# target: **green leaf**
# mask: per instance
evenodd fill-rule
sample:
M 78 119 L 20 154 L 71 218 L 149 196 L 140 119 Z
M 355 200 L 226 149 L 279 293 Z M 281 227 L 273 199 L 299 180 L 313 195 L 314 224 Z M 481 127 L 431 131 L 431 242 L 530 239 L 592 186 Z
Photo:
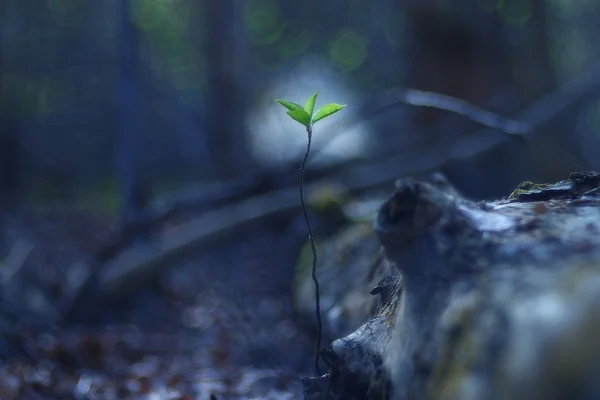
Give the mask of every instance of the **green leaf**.
M 317 111 L 312 119 L 311 123 L 313 124 L 320 120 L 321 120 L 341 110 L 347 106 L 343 105 L 331 103 L 326 105 L 322 107 Z
M 293 119 L 297 121 L 303 125 L 308 127 L 310 123 L 310 115 L 303 109 L 298 109 L 294 110 L 291 110 L 286 113 Z
M 284 101 L 286 100 L 275 99 L 276 103 L 277 102 L 286 108 L 290 111 L 299 110 L 304 110 L 304 108 L 300 105 L 292 102 Z
M 310 97 L 306 102 L 305 106 L 304 107 L 305 111 L 312 117 L 314 110 L 315 105 L 317 96 L 318 96 L 318 92 L 314 92 L 316 93 Z

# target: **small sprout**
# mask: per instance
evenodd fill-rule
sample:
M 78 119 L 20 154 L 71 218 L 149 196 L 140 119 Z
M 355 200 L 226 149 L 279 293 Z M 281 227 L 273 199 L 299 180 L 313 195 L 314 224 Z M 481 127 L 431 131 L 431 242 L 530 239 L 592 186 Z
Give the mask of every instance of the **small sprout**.
M 304 107 L 296 103 L 291 102 L 279 99 L 274 100 L 289 110 L 287 113 L 290 117 L 303 125 L 307 128 L 309 135 L 311 134 L 311 127 L 317 122 L 336 113 L 347 106 L 333 103 L 328 104 L 322 107 L 313 115 L 315 105 L 318 92 L 315 92 L 306 102 Z
M 318 92 L 314 92 L 316 93 L 313 95 L 306 101 L 305 106 L 304 108 L 307 113 L 312 117 L 314 110 L 315 105 L 317 96 L 318 96 Z
M 305 165 L 309 155 L 310 151 L 312 135 L 312 127 L 316 122 L 336 113 L 346 107 L 346 105 L 333 104 L 328 104 L 320 108 L 317 112 L 313 114 L 318 92 L 315 92 L 306 102 L 304 107 L 296 103 L 278 99 L 274 100 L 287 109 L 287 113 L 291 118 L 305 126 L 308 136 L 307 148 L 301 164 L 299 184 L 300 200 L 309 235 L 309 239 L 313 256 L 312 277 L 315 287 L 315 309 L 317 320 L 317 341 L 316 345 L 317 349 L 315 361 L 315 368 L 318 375 L 321 375 L 319 364 L 319 359 L 321 352 L 322 323 L 320 312 L 320 304 L 319 283 L 316 275 L 317 255 L 315 243 L 309 218 L 305 206 L 303 190 L 303 177 Z
M 298 109 L 294 110 L 291 110 L 286 113 L 293 119 L 297 121 L 303 125 L 307 127 L 310 125 L 310 115 L 303 109 Z
M 301 105 L 294 103 L 278 99 L 276 99 L 277 102 L 286 108 L 291 111 L 296 110 L 304 110 L 304 109 Z
M 320 120 L 321 120 L 336 113 L 346 107 L 346 105 L 341 105 L 332 103 L 324 106 L 319 109 L 315 114 L 312 119 L 311 123 L 313 124 Z

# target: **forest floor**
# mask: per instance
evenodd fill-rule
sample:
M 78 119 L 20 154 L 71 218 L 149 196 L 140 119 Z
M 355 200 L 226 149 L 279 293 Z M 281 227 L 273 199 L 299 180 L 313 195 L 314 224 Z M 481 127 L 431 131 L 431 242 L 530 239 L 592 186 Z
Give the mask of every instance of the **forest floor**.
M 129 301 L 99 314 L 94 324 L 70 326 L 60 322 L 60 305 L 68 298 L 80 266 L 84 265 L 114 231 L 116 225 L 113 217 L 70 207 L 57 207 L 8 219 L 4 225 L 10 243 L 25 241 L 31 249 L 17 271 L 2 281 L 4 298 L 19 307 L 16 312 L 2 312 L 0 330 L 0 399 L 278 399 L 295 398 L 301 393 L 300 376 L 310 373 L 314 343 L 307 331 L 302 329 L 294 317 L 291 292 L 293 272 L 285 236 L 265 229 L 260 232 L 242 232 L 220 245 L 161 274 L 151 287 L 132 287 Z

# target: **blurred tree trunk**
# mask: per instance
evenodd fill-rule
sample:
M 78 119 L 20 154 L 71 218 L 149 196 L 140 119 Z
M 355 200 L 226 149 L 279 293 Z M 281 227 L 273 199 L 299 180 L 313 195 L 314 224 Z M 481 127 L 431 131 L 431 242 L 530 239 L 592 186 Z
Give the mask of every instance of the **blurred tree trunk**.
M 412 58 L 412 68 L 409 72 L 407 86 L 443 93 L 463 99 L 483 108 L 502 114 L 512 113 L 523 108 L 556 87 L 548 54 L 545 23 L 546 13 L 544 0 L 532 1 L 533 13 L 518 29 L 506 21 L 502 21 L 497 9 L 487 9 L 481 2 L 475 1 L 462 2 L 450 0 L 440 2 L 411 0 L 407 2 L 407 12 L 413 29 Z M 535 164 L 531 147 L 515 140 L 464 163 L 448 167 L 445 171 L 458 186 L 474 195 L 484 197 L 498 195 L 505 192 L 521 180 L 531 179 Z M 434 109 L 420 109 L 415 112 L 415 122 L 418 132 L 423 131 L 425 144 L 447 140 L 473 130 L 477 125 L 458 116 Z M 561 166 L 562 173 L 574 168 L 573 164 Z M 473 185 L 474 182 L 490 182 L 489 186 Z
M 1 211 L 12 213 L 16 211 L 18 202 L 20 177 L 19 170 L 19 158 L 20 147 L 16 142 L 19 126 L 17 119 L 13 116 L 3 112 L 0 116 L 0 171 L 0 203 Z
M 236 59 L 235 49 L 239 47 L 236 42 L 241 39 L 236 33 L 234 21 L 236 7 L 243 7 L 235 0 L 206 1 L 205 15 L 206 37 L 205 56 L 207 63 L 206 113 L 206 128 L 207 142 L 212 164 L 216 170 L 217 177 L 222 179 L 235 177 L 248 166 L 250 159 L 243 121 L 245 112 L 241 82 L 236 82 L 236 71 L 235 67 Z
M 16 210 L 20 177 L 19 174 L 19 155 L 20 147 L 17 142 L 18 138 L 19 122 L 15 114 L 14 99 L 5 86 L 5 75 L 8 71 L 8 57 L 6 57 L 8 50 L 9 42 L 5 37 L 6 32 L 2 32 L 0 36 L 0 211 L 13 213 Z M 0 20 L 8 19 L 9 7 L 8 2 L 2 1 L 0 4 Z
M 130 5 L 130 0 L 119 0 L 119 36 L 119 75 L 117 93 L 119 110 L 116 149 L 117 176 L 120 182 L 122 204 L 121 202 L 122 223 L 129 223 L 137 219 L 145 204 L 144 188 L 142 187 L 138 153 L 141 145 L 141 118 L 140 77 L 142 65 L 140 51 L 140 34 L 137 28 L 132 24 Z
M 575 132 L 578 119 L 581 111 L 581 107 L 569 107 L 568 111 L 564 113 L 532 138 L 531 145 L 531 154 L 535 175 L 538 180 L 555 181 L 565 178 L 569 172 L 586 169 L 585 158 L 581 149 L 580 137 Z M 528 26 L 530 30 L 525 34 L 527 39 L 516 49 L 515 64 L 516 71 L 520 72 L 517 77 L 517 82 L 522 89 L 527 100 L 539 98 L 543 94 L 557 90 L 557 80 L 550 60 L 551 46 L 548 33 L 548 18 L 550 18 L 547 8 L 546 0 L 531 0 L 535 11 Z M 557 163 L 558 158 L 561 162 Z

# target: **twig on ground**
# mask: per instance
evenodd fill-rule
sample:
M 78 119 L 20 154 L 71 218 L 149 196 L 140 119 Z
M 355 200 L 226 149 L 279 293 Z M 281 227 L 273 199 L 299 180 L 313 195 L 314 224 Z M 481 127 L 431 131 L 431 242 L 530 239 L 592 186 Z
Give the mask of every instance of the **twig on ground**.
M 34 247 L 34 244 L 24 239 L 21 239 L 16 242 L 3 262 L 2 268 L 0 271 L 0 283 L 5 287 L 11 282 L 13 277 L 23 266 Z

